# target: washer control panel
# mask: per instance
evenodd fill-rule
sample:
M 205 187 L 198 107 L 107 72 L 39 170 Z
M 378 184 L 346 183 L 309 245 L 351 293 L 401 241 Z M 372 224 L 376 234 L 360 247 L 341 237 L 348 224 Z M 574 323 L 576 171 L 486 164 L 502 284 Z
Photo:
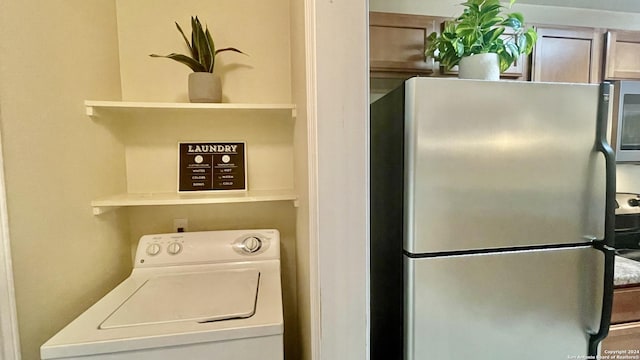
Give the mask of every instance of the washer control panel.
M 260 254 L 266 251 L 270 246 L 268 238 L 260 234 L 253 233 L 251 234 L 247 234 L 240 237 L 234 241 L 233 246 L 234 250 L 239 254 L 251 256 Z
M 263 230 L 235 230 L 177 233 L 167 234 L 146 235 L 141 238 L 136 252 L 135 267 L 145 267 L 175 265 L 202 264 L 224 262 L 256 260 L 279 259 L 279 232 L 273 228 Z

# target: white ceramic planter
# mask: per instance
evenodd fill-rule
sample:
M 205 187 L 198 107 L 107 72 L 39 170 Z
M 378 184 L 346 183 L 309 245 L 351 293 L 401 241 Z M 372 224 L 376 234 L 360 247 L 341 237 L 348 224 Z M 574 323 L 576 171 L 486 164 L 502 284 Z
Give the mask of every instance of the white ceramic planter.
M 458 77 L 462 79 L 498 80 L 500 79 L 499 59 L 497 54 L 493 53 L 486 53 L 482 54 L 477 54 L 462 58 L 459 63 L 459 72 Z
M 195 103 L 220 103 L 222 99 L 221 81 L 219 76 L 206 72 L 194 72 L 189 74 L 188 83 L 188 90 L 190 102 Z

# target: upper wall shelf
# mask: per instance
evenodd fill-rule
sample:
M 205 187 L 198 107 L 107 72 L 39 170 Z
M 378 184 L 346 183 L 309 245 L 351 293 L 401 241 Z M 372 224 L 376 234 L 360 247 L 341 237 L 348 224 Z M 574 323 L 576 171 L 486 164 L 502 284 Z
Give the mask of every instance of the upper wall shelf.
M 255 104 L 233 103 L 180 103 L 158 102 L 138 102 L 116 101 L 103 101 L 85 100 L 86 114 L 91 117 L 98 117 L 104 113 L 109 113 L 113 114 L 118 112 L 129 113 L 133 111 L 143 111 L 147 112 L 154 111 L 160 111 L 164 112 L 172 110 L 187 111 L 212 112 L 246 110 L 251 111 L 290 111 L 292 117 L 296 117 L 296 108 L 294 104 Z
M 297 206 L 297 196 L 293 190 L 248 190 L 250 191 L 211 193 L 160 193 L 138 194 L 119 194 L 95 200 L 91 202 L 94 215 L 100 215 L 109 211 L 120 207 L 143 206 L 178 205 L 222 204 L 229 203 L 263 202 L 278 201 L 293 201 L 295 206 Z
M 286 127 L 271 126 L 270 122 L 261 122 L 263 131 L 266 126 L 274 131 L 267 134 L 260 133 L 260 138 L 272 135 L 280 136 L 278 130 L 290 131 L 291 119 L 296 117 L 296 107 L 292 104 L 250 104 L 228 103 L 184 103 L 150 102 L 102 101 L 85 100 L 86 114 L 92 118 L 121 119 L 173 118 L 173 117 L 198 119 L 221 118 L 225 119 L 239 114 L 241 119 L 245 114 L 253 121 L 255 117 L 270 119 L 288 119 Z M 142 193 L 137 192 L 116 194 L 92 201 L 91 205 L 95 216 L 120 207 L 215 204 L 260 202 L 291 201 L 297 205 L 297 196 L 294 190 L 282 190 L 277 187 L 287 187 L 291 181 L 273 176 L 279 173 L 263 167 L 255 172 L 256 179 L 263 177 L 269 179 L 266 183 L 277 183 L 276 189 L 251 190 L 239 192 L 183 193 L 168 192 Z M 141 161 L 137 146 L 130 147 L 125 143 L 125 151 L 127 158 L 127 183 L 144 183 L 143 190 L 147 183 L 147 179 L 141 180 L 148 168 L 146 159 Z M 288 158 L 287 148 L 293 151 L 292 138 L 288 138 L 278 145 L 285 148 L 284 158 L 282 149 L 265 146 L 256 146 L 255 159 L 268 159 L 272 153 L 280 159 L 270 161 L 281 166 L 283 175 L 293 171 L 286 162 Z M 181 126 L 174 129 L 182 135 L 176 135 L 171 130 L 171 140 L 164 139 L 164 145 L 174 148 L 173 139 L 194 136 L 194 128 L 200 133 L 212 134 L 212 130 L 199 129 L 198 127 Z M 236 122 L 234 118 L 230 126 L 237 133 L 244 133 L 246 138 L 256 139 L 256 133 L 247 134 L 247 122 Z M 160 172 L 162 177 L 175 178 L 174 168 L 166 165 Z M 142 132 L 136 136 L 150 137 L 147 127 L 154 125 L 144 124 Z M 157 155 L 163 157 L 163 164 L 172 163 L 166 159 L 170 150 Z M 130 139 L 135 137 L 135 130 L 127 129 Z M 141 186 L 135 187 L 139 192 Z M 141 165 L 145 170 L 138 169 Z

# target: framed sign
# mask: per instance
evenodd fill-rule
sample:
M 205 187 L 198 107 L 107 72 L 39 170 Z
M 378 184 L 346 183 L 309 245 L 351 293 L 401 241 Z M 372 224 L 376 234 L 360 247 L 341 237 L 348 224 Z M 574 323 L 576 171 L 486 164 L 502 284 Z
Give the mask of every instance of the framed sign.
M 245 142 L 181 142 L 179 145 L 178 192 L 208 191 L 247 190 L 246 159 Z

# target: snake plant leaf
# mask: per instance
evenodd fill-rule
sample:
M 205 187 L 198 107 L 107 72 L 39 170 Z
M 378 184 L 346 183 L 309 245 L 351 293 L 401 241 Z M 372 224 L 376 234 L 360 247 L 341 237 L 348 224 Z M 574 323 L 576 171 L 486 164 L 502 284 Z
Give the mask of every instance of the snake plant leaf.
M 230 47 L 227 48 L 219 49 L 215 51 L 216 56 L 219 52 L 231 51 L 243 54 L 248 56 L 249 55 L 236 48 Z
M 192 58 L 182 54 L 172 53 L 166 56 L 154 54 L 149 55 L 152 57 L 162 57 L 171 59 L 179 62 L 186 65 L 190 68 L 195 72 L 207 72 L 207 69 L 204 68 L 204 66 Z
M 210 33 L 207 27 L 204 33 L 203 42 L 206 55 L 204 59 L 204 63 L 205 67 L 207 67 L 209 72 L 213 72 L 214 65 L 215 59 L 215 47 Z
M 204 54 L 202 54 L 203 49 L 202 44 L 202 39 L 203 34 L 201 24 L 196 16 L 195 18 L 192 18 L 192 41 L 193 45 L 198 51 L 198 55 L 195 59 L 204 66 L 203 61 Z
M 200 23 L 196 16 L 196 23 L 197 27 L 194 29 L 193 33 L 195 36 L 195 45 L 198 49 L 198 55 L 199 53 L 198 61 L 206 70 L 208 73 L 210 68 L 212 68 L 211 63 L 212 65 L 214 55 L 211 50 L 206 34 L 202 27 Z
M 204 34 L 207 39 L 207 49 L 211 55 L 211 62 L 209 65 L 209 72 L 212 73 L 213 71 L 213 66 L 215 65 L 216 59 L 216 46 L 214 42 L 213 41 L 213 37 L 211 37 L 211 34 L 207 28 L 205 32 L 204 32 Z
M 199 20 L 198 22 L 197 17 L 191 17 L 191 23 L 192 33 L 191 37 L 192 49 L 192 55 L 193 59 L 199 62 L 200 61 L 200 57 L 199 50 L 197 44 L 198 44 L 197 39 L 198 34 L 196 29 L 197 29 L 199 25 Z
M 182 36 L 186 44 L 189 49 L 190 53 L 192 57 L 196 57 L 194 55 L 193 49 L 188 39 L 185 35 L 182 29 L 178 23 L 179 22 L 175 22 L 176 26 L 178 30 Z
M 232 47 L 221 49 L 216 49 L 212 36 L 207 27 L 203 27 L 201 22 L 197 16 L 191 16 L 191 41 L 188 39 L 180 25 L 176 21 L 175 23 L 178 30 L 190 51 L 191 56 L 181 54 L 173 53 L 165 56 L 153 54 L 149 56 L 156 57 L 165 57 L 179 62 L 187 66 L 195 72 L 209 72 L 213 74 L 216 54 L 223 51 L 233 51 L 247 55 L 238 49 Z

